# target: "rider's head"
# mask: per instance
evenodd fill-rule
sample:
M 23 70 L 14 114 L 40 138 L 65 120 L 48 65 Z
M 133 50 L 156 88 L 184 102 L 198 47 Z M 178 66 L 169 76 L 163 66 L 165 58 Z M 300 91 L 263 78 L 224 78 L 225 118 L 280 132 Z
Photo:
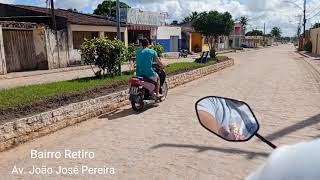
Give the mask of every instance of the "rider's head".
M 141 43 L 143 47 L 144 48 L 150 47 L 148 46 L 150 45 L 148 39 L 144 38 L 141 40 Z

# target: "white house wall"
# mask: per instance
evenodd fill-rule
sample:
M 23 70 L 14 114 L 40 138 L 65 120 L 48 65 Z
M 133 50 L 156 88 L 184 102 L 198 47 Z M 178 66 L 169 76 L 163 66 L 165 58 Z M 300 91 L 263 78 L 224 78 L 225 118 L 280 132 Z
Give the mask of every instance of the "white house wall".
M 69 53 L 70 63 L 72 64 L 81 60 L 81 56 L 79 50 L 73 48 L 73 37 L 72 32 L 75 31 L 97 32 L 99 32 L 99 36 L 103 36 L 104 34 L 104 32 L 117 32 L 117 30 L 116 26 L 97 26 L 85 25 L 81 25 L 69 24 L 68 27 L 69 46 Z M 128 34 L 127 27 L 122 27 L 121 26 L 120 31 L 124 33 L 124 35 L 125 45 L 128 46 Z
M 179 39 L 181 39 L 181 28 L 179 27 L 172 27 L 164 26 L 160 26 L 159 28 L 158 26 L 157 35 L 157 39 L 170 39 L 170 36 L 179 36 Z
M 65 30 L 57 31 L 58 41 L 59 44 L 57 46 L 57 42 L 53 30 L 46 28 L 45 31 L 47 57 L 48 59 L 48 65 L 49 69 L 54 69 L 67 67 L 69 64 L 69 56 L 67 44 L 67 31 Z
M 7 73 L 6 66 L 5 56 L 4 49 L 3 37 L 2 32 L 2 28 L 0 25 L 0 75 L 3 75 Z
M 173 36 L 178 36 L 179 38 L 178 43 L 179 49 L 181 46 L 181 27 L 175 27 L 163 26 L 159 26 L 157 30 L 157 42 L 161 44 L 164 48 L 165 52 L 170 52 L 170 37 Z

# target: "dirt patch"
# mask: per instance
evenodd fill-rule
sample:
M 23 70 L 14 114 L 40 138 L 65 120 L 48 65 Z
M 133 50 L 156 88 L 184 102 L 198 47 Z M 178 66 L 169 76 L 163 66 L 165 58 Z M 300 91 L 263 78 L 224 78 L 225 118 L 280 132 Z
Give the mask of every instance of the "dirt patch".
M 92 99 L 110 94 L 128 89 L 128 81 L 124 81 L 122 82 L 118 82 L 117 84 L 113 84 L 94 88 L 84 92 L 68 93 L 58 96 L 44 100 L 37 101 L 29 105 L 19 106 L 12 108 L 0 109 L 0 125 L 13 120 L 37 114 L 61 107 L 70 104 Z

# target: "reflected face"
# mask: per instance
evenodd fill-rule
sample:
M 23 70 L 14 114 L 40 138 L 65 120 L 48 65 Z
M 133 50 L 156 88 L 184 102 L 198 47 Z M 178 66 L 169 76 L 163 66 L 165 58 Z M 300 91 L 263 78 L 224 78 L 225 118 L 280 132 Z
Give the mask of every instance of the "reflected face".
M 258 123 L 255 118 L 250 108 L 245 103 L 235 100 L 217 97 L 208 97 L 199 101 L 196 105 L 196 109 L 199 120 L 202 126 L 224 139 L 230 141 L 244 141 L 248 140 L 258 131 L 259 127 Z

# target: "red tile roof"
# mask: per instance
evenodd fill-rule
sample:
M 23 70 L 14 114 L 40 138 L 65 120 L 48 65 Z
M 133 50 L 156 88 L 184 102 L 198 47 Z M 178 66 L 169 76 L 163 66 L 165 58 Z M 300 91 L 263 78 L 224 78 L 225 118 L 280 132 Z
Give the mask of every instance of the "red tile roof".
M 73 12 L 68 10 L 60 9 L 55 9 L 55 15 L 58 16 L 66 18 L 68 22 L 72 24 L 85 25 L 107 26 L 116 26 L 116 22 L 114 20 L 106 19 L 106 17 L 96 15 L 80 13 L 78 12 Z M 42 13 L 51 14 L 51 12 L 49 8 L 39 7 L 34 6 L 18 5 L 13 5 L 20 8 L 21 8 L 30 10 Z M 122 26 L 124 25 L 123 23 Z

